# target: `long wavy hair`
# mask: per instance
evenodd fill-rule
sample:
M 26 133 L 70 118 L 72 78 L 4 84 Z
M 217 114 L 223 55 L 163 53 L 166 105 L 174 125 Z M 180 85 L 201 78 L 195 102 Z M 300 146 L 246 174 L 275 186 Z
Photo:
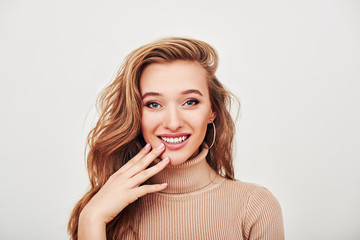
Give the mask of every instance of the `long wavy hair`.
M 199 62 L 206 71 L 208 79 L 208 85 L 212 107 L 216 115 L 214 122 L 216 126 L 216 136 L 215 143 L 210 149 L 206 159 L 211 168 L 227 179 L 234 180 L 234 174 L 232 153 L 235 128 L 230 112 L 232 100 L 238 101 L 218 80 L 215 75 L 218 64 L 218 56 L 214 48 L 202 41 L 186 38 L 170 37 L 172 38 L 164 38 L 141 47 L 129 54 L 120 68 L 116 77 L 101 93 L 97 100 L 97 105 L 100 116 L 95 126 L 88 135 L 87 156 L 87 167 L 90 183 L 90 189 L 74 207 L 68 225 L 68 229 L 71 239 L 77 239 L 79 215 L 84 207 L 106 182 L 111 175 L 137 154 L 144 145 L 144 141 L 141 130 L 141 97 L 139 85 L 140 77 L 145 67 L 153 63 L 167 63 L 179 60 Z M 135 201 L 118 214 L 106 227 L 107 239 L 121 239 L 126 233 L 133 232 L 136 236 L 136 226 L 135 211 L 141 211 Z M 214 136 L 213 127 L 209 124 L 204 142 L 211 144 Z

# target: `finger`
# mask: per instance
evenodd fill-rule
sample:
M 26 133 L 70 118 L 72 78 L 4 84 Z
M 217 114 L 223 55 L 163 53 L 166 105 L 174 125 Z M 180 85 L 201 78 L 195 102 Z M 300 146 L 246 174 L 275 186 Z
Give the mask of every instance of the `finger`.
M 136 162 L 142 158 L 151 150 L 151 146 L 150 143 L 147 143 L 141 150 L 141 151 L 137 154 L 130 160 L 128 161 L 131 162 Z
M 165 150 L 165 146 L 162 142 L 159 146 L 153 149 L 141 159 L 131 166 L 126 173 L 127 178 L 128 177 L 132 177 L 137 174 L 143 170 L 153 161 L 159 156 L 161 155 L 161 153 Z
M 150 151 L 151 147 L 152 146 L 148 143 L 140 150 L 141 151 L 137 154 L 124 165 L 119 169 L 116 173 L 120 174 L 125 172 L 138 161 L 144 157 L 145 157 L 148 152 Z
M 144 185 L 137 188 L 133 189 L 135 196 L 136 194 L 136 199 L 141 197 L 147 194 L 157 192 L 164 190 L 167 186 L 169 184 L 165 183 L 161 183 L 163 184 Z
M 162 161 L 155 165 L 147 169 L 140 172 L 131 178 L 128 183 L 131 188 L 137 186 L 138 186 L 147 180 L 151 177 L 163 170 L 168 164 L 169 162 L 169 158 L 167 157 L 162 160 Z

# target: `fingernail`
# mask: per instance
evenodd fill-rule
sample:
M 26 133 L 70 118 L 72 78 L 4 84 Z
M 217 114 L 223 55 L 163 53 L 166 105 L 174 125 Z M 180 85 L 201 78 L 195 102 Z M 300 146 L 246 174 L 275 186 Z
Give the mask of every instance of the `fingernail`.
M 166 188 L 168 184 L 166 183 L 162 183 L 160 186 L 165 188 L 165 186 Z
M 150 143 L 147 143 L 144 147 L 145 150 L 149 150 L 150 148 Z
M 169 157 L 165 157 L 162 161 L 163 164 L 167 164 L 169 161 Z
M 159 150 L 165 149 L 163 148 L 165 147 L 163 143 L 162 143 L 156 148 Z

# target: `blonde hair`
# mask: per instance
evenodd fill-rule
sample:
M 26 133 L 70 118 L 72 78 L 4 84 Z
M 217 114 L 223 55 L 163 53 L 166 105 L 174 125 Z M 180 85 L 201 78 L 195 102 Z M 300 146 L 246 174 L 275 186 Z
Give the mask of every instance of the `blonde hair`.
M 95 126 L 88 135 L 87 169 L 91 185 L 89 190 L 75 206 L 68 224 L 68 230 L 72 239 L 77 239 L 79 215 L 84 207 L 106 182 L 110 176 L 140 151 L 144 143 L 141 131 L 141 98 L 139 85 L 141 73 L 147 65 L 154 63 L 167 63 L 179 60 L 192 61 L 200 63 L 207 73 L 210 98 L 213 110 L 216 114 L 215 123 L 217 132 L 215 142 L 206 158 L 210 166 L 223 177 L 234 180 L 234 173 L 232 159 L 233 141 L 235 126 L 230 114 L 231 103 L 233 98 L 232 94 L 224 88 L 215 75 L 218 64 L 218 56 L 214 48 L 202 41 L 186 38 L 170 37 L 172 38 L 164 38 L 139 48 L 128 55 L 113 82 L 102 91 L 97 101 L 100 116 Z M 107 239 L 120 239 L 125 233 L 130 231 L 137 232 L 134 228 L 134 213 L 137 202 L 133 202 L 122 211 L 106 226 Z M 210 123 L 204 141 L 210 145 L 214 136 L 213 128 Z

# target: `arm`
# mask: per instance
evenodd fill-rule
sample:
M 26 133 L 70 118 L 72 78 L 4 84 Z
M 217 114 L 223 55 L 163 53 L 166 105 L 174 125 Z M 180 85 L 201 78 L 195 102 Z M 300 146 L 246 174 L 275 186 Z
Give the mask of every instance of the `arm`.
M 97 218 L 89 213 L 85 213 L 85 211 L 82 211 L 79 218 L 78 239 L 87 239 L 92 240 L 90 239 L 106 240 L 106 223 L 101 220 L 97 220 Z

